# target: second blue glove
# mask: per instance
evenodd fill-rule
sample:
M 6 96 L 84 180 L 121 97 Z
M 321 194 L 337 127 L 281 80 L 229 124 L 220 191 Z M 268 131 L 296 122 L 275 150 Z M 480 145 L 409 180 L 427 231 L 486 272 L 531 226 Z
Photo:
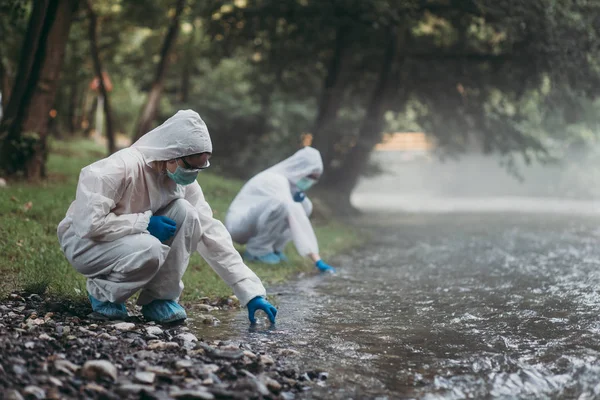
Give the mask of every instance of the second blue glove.
M 151 235 L 155 236 L 159 241 L 164 242 L 168 240 L 175 235 L 176 231 L 176 221 L 173 220 L 165 216 L 151 216 L 147 229 Z
M 270 321 L 273 325 L 275 322 L 275 318 L 277 314 L 277 309 L 272 305 L 268 301 L 262 297 L 259 296 L 254 298 L 247 304 L 248 312 L 248 317 L 252 325 L 256 323 L 255 314 L 256 310 L 263 310 L 267 315 Z
M 321 272 L 330 273 L 335 273 L 336 271 L 333 267 L 327 264 L 322 260 L 320 260 L 316 262 L 315 265 Z

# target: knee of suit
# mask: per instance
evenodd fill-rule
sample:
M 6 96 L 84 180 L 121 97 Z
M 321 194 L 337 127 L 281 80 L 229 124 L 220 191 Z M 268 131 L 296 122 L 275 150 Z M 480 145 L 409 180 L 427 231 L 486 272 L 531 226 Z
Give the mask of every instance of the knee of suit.
M 185 224 L 195 224 L 199 225 L 200 223 L 199 215 L 197 210 L 191 203 L 184 199 L 178 199 L 173 202 L 171 211 L 168 216 L 176 221 L 178 229 Z

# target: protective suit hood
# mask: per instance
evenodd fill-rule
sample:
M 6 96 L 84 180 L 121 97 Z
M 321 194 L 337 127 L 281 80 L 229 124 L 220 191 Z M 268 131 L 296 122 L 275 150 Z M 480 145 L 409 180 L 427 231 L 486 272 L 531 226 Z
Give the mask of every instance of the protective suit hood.
M 140 151 L 144 157 L 146 163 L 157 161 L 165 161 L 195 154 L 207 152 L 212 153 L 212 145 L 209 133 L 206 125 L 199 115 L 199 114 L 192 110 L 180 110 L 161 125 L 144 135 L 131 146 Z
M 307 146 L 297 152 L 293 155 L 270 168 L 265 171 L 284 175 L 291 183 L 295 184 L 302 178 L 315 173 L 321 175 L 323 171 L 323 163 L 320 153 L 317 149 Z

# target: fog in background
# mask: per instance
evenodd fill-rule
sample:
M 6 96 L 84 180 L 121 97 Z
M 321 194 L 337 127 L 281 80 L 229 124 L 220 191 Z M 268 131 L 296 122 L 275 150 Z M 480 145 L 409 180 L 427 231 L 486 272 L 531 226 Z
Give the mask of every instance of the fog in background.
M 433 154 L 402 151 L 374 151 L 370 160 L 383 170 L 380 174 L 362 178 L 352 196 L 353 205 L 364 211 L 386 210 L 400 212 L 528 212 L 594 214 L 600 213 L 600 195 L 597 180 L 599 165 L 589 157 L 576 158 L 548 165 L 535 164 L 528 166 L 521 163 L 518 168 L 521 179 L 511 175 L 498 157 L 475 154 L 463 155 L 459 159 L 442 161 Z

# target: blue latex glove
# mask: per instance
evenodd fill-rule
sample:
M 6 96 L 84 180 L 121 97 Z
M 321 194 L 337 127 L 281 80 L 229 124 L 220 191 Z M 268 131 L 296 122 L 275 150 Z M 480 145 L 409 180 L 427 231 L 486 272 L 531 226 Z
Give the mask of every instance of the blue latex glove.
M 322 260 L 318 260 L 315 264 L 318 269 L 322 272 L 331 273 L 335 273 L 336 271 L 333 267 L 327 264 L 321 259 Z
M 301 191 L 299 191 L 294 194 L 293 198 L 295 202 L 303 202 L 306 197 L 305 193 Z
M 267 315 L 271 323 L 274 324 L 275 322 L 275 318 L 277 313 L 277 309 L 272 305 L 268 301 L 262 297 L 259 296 L 254 298 L 247 304 L 248 312 L 248 317 L 252 325 L 256 323 L 255 314 L 256 310 L 263 310 Z
M 154 236 L 162 242 L 164 242 L 168 240 L 175 235 L 176 231 L 176 222 L 173 220 L 165 216 L 151 216 L 147 229 L 150 234 Z

